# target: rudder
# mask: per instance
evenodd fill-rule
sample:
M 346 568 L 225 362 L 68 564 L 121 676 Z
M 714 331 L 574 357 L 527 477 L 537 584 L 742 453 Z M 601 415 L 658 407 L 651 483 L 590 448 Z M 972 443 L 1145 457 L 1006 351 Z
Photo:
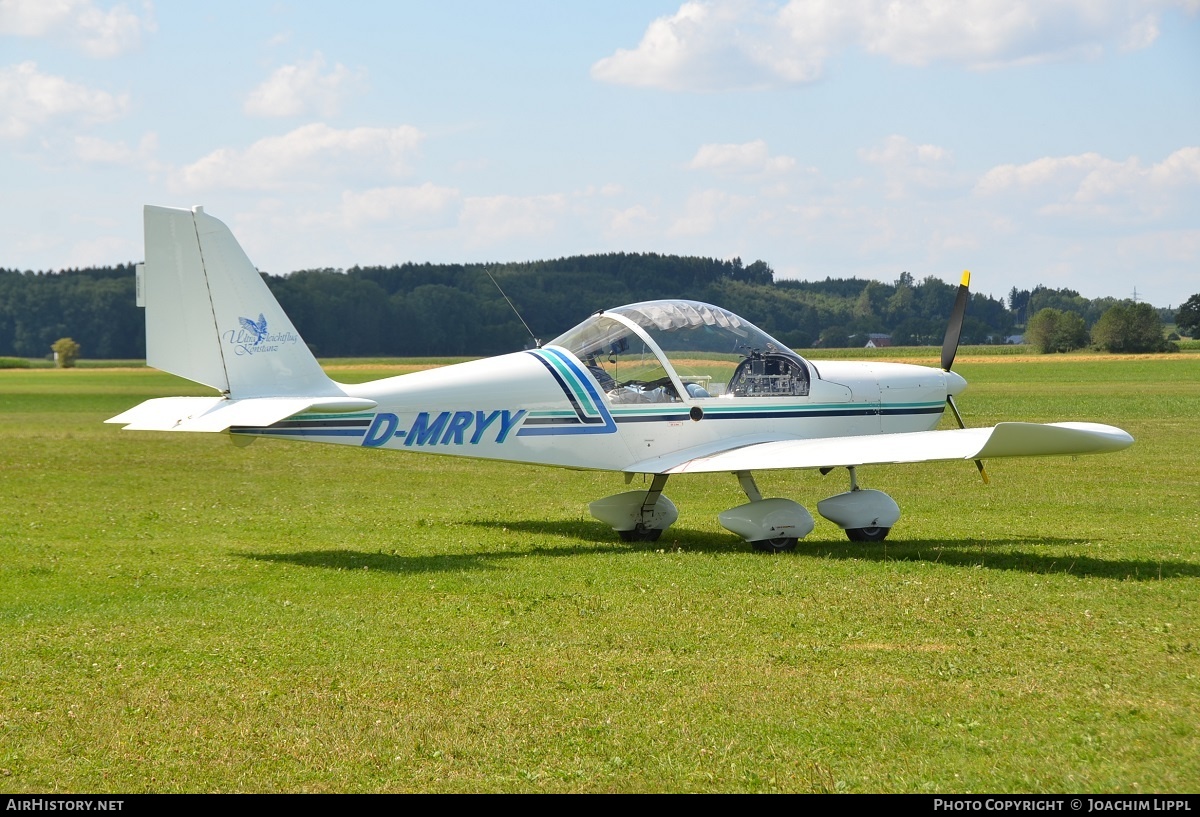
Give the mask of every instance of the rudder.
M 342 393 L 325 374 L 291 322 L 226 225 L 197 207 L 190 210 L 147 205 L 144 210 L 145 264 L 142 283 L 146 313 L 147 365 L 213 387 L 233 398 L 304 395 L 333 395 Z

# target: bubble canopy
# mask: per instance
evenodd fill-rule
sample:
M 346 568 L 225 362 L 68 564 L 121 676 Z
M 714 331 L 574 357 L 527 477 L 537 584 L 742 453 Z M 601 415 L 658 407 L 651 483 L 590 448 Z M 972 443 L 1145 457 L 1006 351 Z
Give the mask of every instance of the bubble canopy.
M 549 343 L 567 349 L 585 364 L 614 401 L 634 402 L 627 389 L 638 390 L 639 402 L 696 399 L 719 396 L 763 397 L 807 394 L 809 378 L 807 363 L 781 343 L 736 314 L 710 304 L 687 300 L 662 300 L 637 303 L 599 312 Z M 659 395 L 650 395 L 650 386 L 664 391 Z

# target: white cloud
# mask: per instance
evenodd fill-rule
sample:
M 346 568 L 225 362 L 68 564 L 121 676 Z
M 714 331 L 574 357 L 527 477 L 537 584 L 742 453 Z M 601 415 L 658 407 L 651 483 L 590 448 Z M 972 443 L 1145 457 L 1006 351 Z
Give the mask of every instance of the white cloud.
M 1120 39 L 1129 21 L 1110 19 L 1118 7 L 1129 7 L 1128 2 L 1090 2 L 1030 0 L 964 0 L 955 3 L 869 4 L 856 39 L 869 52 L 884 55 L 902 64 L 922 65 L 941 60 L 977 67 L 1015 62 L 1038 61 L 1071 54 L 1095 55 L 1103 49 L 1102 42 Z
M 976 186 L 978 192 L 987 194 L 1016 189 L 1026 189 L 1067 179 L 1076 179 L 1104 160 L 1098 153 L 1089 153 L 1080 155 L 1064 157 L 1045 157 L 1023 165 L 1007 164 L 993 168 L 983 175 Z
M 425 227 L 435 225 L 448 226 L 455 207 L 461 200 L 460 192 L 454 188 L 437 186 L 427 182 L 419 186 L 375 188 L 363 191 L 345 191 L 342 195 L 342 214 L 347 227 L 358 227 L 382 223 L 393 224 L 400 228 Z
M 344 95 L 360 91 L 366 80 L 366 70 L 352 71 L 339 62 L 330 71 L 323 73 L 326 63 L 322 53 L 316 52 L 312 59 L 282 66 L 248 95 L 243 107 L 248 116 L 281 117 L 315 113 L 324 117 L 332 117 L 338 113 Z
M 1149 172 L 1149 178 L 1153 183 L 1165 186 L 1183 186 L 1200 184 L 1200 147 L 1193 146 L 1183 148 L 1170 155 L 1162 162 L 1152 167 Z
M 1146 258 L 1162 258 L 1165 262 L 1194 267 L 1197 258 L 1200 258 L 1200 229 L 1185 229 L 1181 230 L 1153 230 L 1122 238 L 1117 245 L 1120 252 L 1133 265 L 1143 265 Z
M 35 62 L 27 61 L 11 67 L 0 68 L 0 138 L 19 139 L 29 134 L 31 130 L 56 120 L 89 124 L 112 120 L 124 114 L 129 108 L 128 94 L 115 95 L 71 82 L 63 78 L 39 72 Z
M 607 229 L 608 234 L 613 237 L 619 237 L 644 234 L 657 223 L 657 219 L 644 205 L 635 205 L 610 214 Z
M 756 140 L 740 144 L 708 144 L 700 147 L 688 166 L 690 169 L 712 171 L 718 173 L 756 176 L 785 173 L 795 168 L 796 162 L 794 158 L 787 156 L 771 156 L 766 141 Z
M 812 81 L 818 74 L 825 54 L 801 54 L 789 46 L 786 30 L 778 25 L 778 17 L 770 7 L 752 0 L 731 0 L 727 2 L 685 2 L 673 16 L 659 18 L 651 23 L 638 46 L 632 50 L 622 49 L 594 64 L 590 72 L 595 79 L 612 83 L 677 90 L 719 90 L 765 86 L 780 80 L 794 82 Z
M 101 58 L 114 57 L 139 47 L 143 32 L 154 32 L 156 28 L 150 4 L 144 3 L 144 17 L 133 12 L 123 3 L 119 3 L 106 10 L 101 9 L 91 0 L 0 0 L 0 35 L 7 35 L 65 40 L 91 56 Z
M 1118 162 L 1096 153 L 1059 157 L 1045 157 L 1022 165 L 1008 164 L 992 168 L 979 179 L 974 191 L 982 196 L 1019 195 L 1029 200 L 1030 206 L 1043 215 L 1066 215 L 1128 222 L 1162 217 L 1196 207 L 1200 194 L 1200 147 L 1190 146 L 1176 151 L 1158 163 L 1146 167 L 1137 156 Z
M 932 166 L 945 165 L 951 161 L 950 153 L 946 149 L 930 144 L 916 144 L 901 135 L 892 135 L 887 138 L 882 146 L 860 150 L 859 155 L 864 161 L 885 166 L 909 166 L 913 165 Z
M 500 242 L 511 238 L 548 235 L 553 231 L 567 208 L 567 197 L 557 194 L 524 197 L 505 195 L 466 198 L 460 220 L 460 226 L 466 234 L 466 240 L 472 244 L 490 244 Z
M 330 178 L 369 178 L 380 175 L 399 176 L 407 172 L 409 159 L 419 146 L 423 134 L 413 127 L 334 129 L 321 122 L 303 126 L 281 136 L 264 138 L 242 151 L 226 148 L 219 149 L 182 168 L 174 175 L 172 186 L 178 190 L 203 190 L 221 188 L 271 190 L 303 188 L 319 184 Z
M 749 198 L 728 193 L 724 191 L 712 189 L 698 192 L 689 196 L 684 206 L 684 212 L 672 223 L 667 232 L 671 236 L 699 236 L 711 233 L 720 225 L 727 224 L 741 213 L 751 203 Z
M 79 135 L 74 138 L 75 156 L 87 164 L 114 165 L 151 165 L 158 146 L 157 134 L 147 133 L 135 149 L 122 142 L 113 142 L 92 136 Z
M 966 181 L 954 172 L 954 163 L 952 153 L 944 148 L 930 144 L 917 144 L 900 135 L 891 135 L 885 139 L 882 145 L 858 151 L 859 158 L 865 162 L 882 168 L 886 181 L 886 195 L 890 198 L 903 198 L 918 190 L 942 190 L 966 185 Z
M 622 49 L 592 65 L 592 76 L 599 81 L 670 90 L 721 90 L 810 83 L 820 78 L 830 57 L 846 49 L 860 48 L 903 64 L 922 65 L 942 60 L 975 69 L 1079 57 L 1092 58 L 1111 49 L 1126 50 L 1148 47 L 1158 37 L 1160 9 L 1175 4 L 1194 10 L 1195 0 L 1004 0 L 793 0 L 783 5 L 762 0 L 689 0 L 673 15 L 652 21 L 636 49 Z
M 76 241 L 69 247 L 62 267 L 84 267 L 112 263 L 112 259 L 129 260 L 141 258 L 144 254 L 144 249 L 139 242 L 113 235 L 106 235 L 90 239 Z

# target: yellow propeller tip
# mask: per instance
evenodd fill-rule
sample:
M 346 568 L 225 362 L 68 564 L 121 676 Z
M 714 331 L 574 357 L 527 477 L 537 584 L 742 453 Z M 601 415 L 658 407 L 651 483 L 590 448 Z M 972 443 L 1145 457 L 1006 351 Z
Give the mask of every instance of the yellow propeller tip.
M 964 269 L 961 281 L 961 286 L 969 286 L 970 280 L 970 272 Z

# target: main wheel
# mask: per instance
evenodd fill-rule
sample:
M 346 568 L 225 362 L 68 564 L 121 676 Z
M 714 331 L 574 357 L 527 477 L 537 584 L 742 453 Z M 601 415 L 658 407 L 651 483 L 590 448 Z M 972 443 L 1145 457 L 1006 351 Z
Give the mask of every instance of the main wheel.
M 627 542 L 650 542 L 657 541 L 664 530 L 657 528 L 647 528 L 638 526 L 638 528 L 618 531 L 621 540 Z
M 875 542 L 882 541 L 886 538 L 890 531 L 890 527 L 865 527 L 867 528 L 845 529 L 846 534 L 851 541 L 860 542 Z
M 753 549 L 764 552 L 775 553 L 792 551 L 797 547 L 798 539 L 793 537 L 778 537 L 770 539 L 760 540 L 751 542 Z

